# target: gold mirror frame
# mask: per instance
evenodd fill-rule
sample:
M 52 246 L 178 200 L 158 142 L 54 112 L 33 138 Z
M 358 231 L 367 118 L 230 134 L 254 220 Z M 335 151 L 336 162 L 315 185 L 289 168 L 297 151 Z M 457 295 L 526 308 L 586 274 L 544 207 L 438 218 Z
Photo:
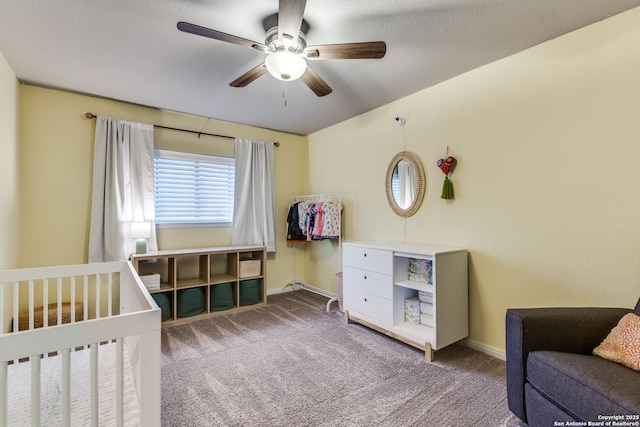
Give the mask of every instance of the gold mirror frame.
M 392 210 L 398 215 L 406 218 L 410 217 L 416 213 L 420 207 L 424 197 L 426 180 L 424 170 L 421 161 L 414 153 L 408 151 L 404 151 L 397 154 L 391 161 L 388 167 L 385 180 L 386 194 L 388 202 Z M 392 181 L 395 169 L 401 160 L 407 161 L 412 164 L 416 173 L 417 185 L 417 189 L 415 197 L 411 204 L 406 208 L 401 208 L 398 204 L 393 195 L 392 188 Z

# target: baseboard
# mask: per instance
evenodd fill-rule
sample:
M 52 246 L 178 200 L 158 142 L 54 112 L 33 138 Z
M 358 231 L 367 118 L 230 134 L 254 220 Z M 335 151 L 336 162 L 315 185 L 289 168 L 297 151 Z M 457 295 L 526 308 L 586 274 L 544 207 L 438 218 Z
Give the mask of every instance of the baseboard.
M 497 348 L 483 344 L 473 340 L 469 339 L 465 339 L 465 345 L 470 348 L 493 357 L 501 360 L 506 361 L 506 352 Z

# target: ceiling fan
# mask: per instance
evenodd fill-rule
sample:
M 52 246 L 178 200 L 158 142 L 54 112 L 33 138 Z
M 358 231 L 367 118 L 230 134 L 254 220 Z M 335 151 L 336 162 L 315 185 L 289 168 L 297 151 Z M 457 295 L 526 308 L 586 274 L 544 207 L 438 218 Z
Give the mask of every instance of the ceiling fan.
M 267 54 L 265 61 L 230 83 L 231 87 L 244 87 L 264 74 L 268 72 L 278 79 L 285 81 L 292 81 L 300 78 L 319 97 L 330 94 L 332 90 L 326 82 L 308 66 L 306 60 L 347 59 L 376 59 L 384 57 L 386 50 L 386 44 L 382 41 L 348 43 L 312 46 L 307 46 L 306 37 L 302 30 L 304 10 L 306 5 L 306 0 L 279 0 L 278 24 L 267 31 L 264 44 L 256 42 L 208 28 L 185 22 L 178 22 L 177 27 L 180 31 L 252 48 Z

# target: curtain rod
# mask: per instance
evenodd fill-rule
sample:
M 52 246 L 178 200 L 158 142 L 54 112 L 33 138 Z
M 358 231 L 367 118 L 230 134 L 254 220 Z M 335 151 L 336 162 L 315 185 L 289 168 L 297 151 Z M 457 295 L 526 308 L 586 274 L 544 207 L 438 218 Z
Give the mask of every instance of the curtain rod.
M 159 128 L 169 130 L 184 132 L 188 133 L 197 134 L 198 138 L 202 135 L 225 138 L 228 139 L 235 139 L 235 137 L 210 133 L 201 132 L 190 130 L 178 128 L 170 127 L 159 125 L 153 124 L 154 128 Z M 85 113 L 85 117 L 89 119 L 94 119 L 98 116 L 90 112 Z M 279 147 L 279 142 L 274 142 L 275 147 Z

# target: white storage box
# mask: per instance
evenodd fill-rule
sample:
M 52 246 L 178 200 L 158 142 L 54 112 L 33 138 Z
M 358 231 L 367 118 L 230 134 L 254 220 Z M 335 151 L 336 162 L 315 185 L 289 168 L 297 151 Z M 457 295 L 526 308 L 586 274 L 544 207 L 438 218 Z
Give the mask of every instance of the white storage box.
M 257 259 L 243 259 L 245 260 L 240 260 L 239 265 L 240 263 L 239 271 L 239 278 L 243 278 L 259 276 L 261 272 L 261 260 Z
M 143 283 L 148 290 L 156 290 L 160 289 L 160 274 L 148 274 L 144 275 L 141 275 L 140 278 Z

